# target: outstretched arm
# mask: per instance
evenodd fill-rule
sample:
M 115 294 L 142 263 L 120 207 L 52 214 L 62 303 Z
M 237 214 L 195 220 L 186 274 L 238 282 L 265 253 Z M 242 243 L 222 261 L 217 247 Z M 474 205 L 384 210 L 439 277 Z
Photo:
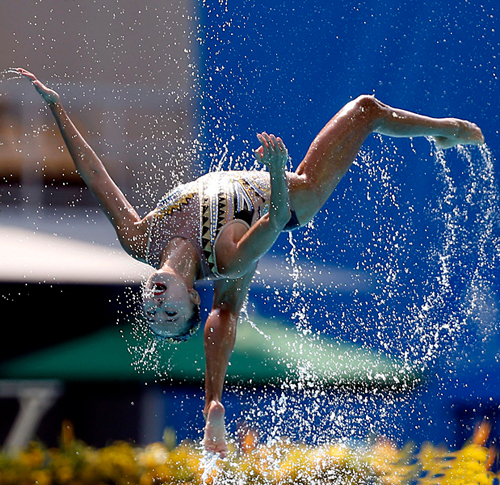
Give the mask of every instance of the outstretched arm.
M 271 196 L 269 213 L 262 217 L 247 231 L 243 234 L 237 229 L 237 225 L 229 226 L 224 235 L 217 243 L 217 256 L 218 270 L 221 274 L 231 277 L 240 277 L 265 254 L 269 251 L 290 218 L 290 204 L 287 179 L 285 169 L 288 153 L 286 148 L 281 139 L 264 133 L 258 136 L 261 146 L 255 153 L 257 160 L 269 167 L 271 187 Z
M 144 232 L 139 215 L 127 200 L 125 196 L 109 175 L 102 162 L 80 133 L 71 120 L 62 105 L 58 94 L 45 86 L 31 73 L 23 69 L 18 69 L 19 73 L 29 79 L 47 103 L 53 114 L 63 138 L 78 172 L 99 203 L 106 215 L 113 225 L 120 241 L 125 250 L 134 257 L 139 257 L 143 249 Z

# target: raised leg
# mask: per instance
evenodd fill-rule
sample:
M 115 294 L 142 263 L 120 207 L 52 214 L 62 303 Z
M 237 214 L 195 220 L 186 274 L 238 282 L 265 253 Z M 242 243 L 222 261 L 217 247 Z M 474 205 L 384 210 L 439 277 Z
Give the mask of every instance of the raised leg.
M 480 129 L 473 123 L 452 118 L 437 119 L 390 107 L 372 96 L 364 95 L 350 102 L 325 126 L 312 143 L 304 159 L 294 173 L 289 175 L 289 186 L 291 201 L 300 223 L 305 225 L 320 210 L 351 165 L 367 137 L 373 132 L 396 137 L 432 136 L 440 148 L 449 148 L 458 144 L 483 144 L 484 138 Z

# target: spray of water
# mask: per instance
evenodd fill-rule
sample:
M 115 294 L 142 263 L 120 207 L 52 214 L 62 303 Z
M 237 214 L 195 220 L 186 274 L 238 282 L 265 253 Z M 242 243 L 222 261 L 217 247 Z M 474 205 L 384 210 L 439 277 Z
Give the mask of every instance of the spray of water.
M 417 265 L 411 260 L 417 234 L 409 222 L 416 210 L 411 204 L 403 202 L 405 194 L 389 168 L 387 147 L 382 148 L 382 160 L 373 152 L 363 152 L 356 164 L 361 172 L 368 173 L 371 181 L 366 199 L 376 201 L 373 239 L 362 253 L 361 266 L 375 276 L 377 290 L 372 295 L 370 309 L 361 320 L 357 315 L 366 303 L 354 294 L 349 308 L 341 308 L 343 324 L 351 329 L 353 337 L 359 332 L 359 342 L 368 347 L 362 336 L 363 327 L 373 326 L 378 346 L 391 355 L 402 359 L 410 367 L 429 371 L 438 360 L 460 342 L 466 342 L 476 330 L 482 337 L 495 331 L 496 322 L 491 297 L 492 268 L 498 267 L 498 212 L 499 196 L 494 173 L 492 153 L 486 148 L 476 149 L 460 147 L 448 155 L 431 145 L 430 170 L 435 176 L 439 196 L 427 206 L 422 216 L 428 219 L 431 233 L 425 239 L 426 244 L 419 252 Z M 267 409 L 259 408 L 260 397 L 240 396 L 253 404 L 245 408 L 244 418 L 258 426 L 270 421 L 266 436 L 271 441 L 285 435 L 319 444 L 329 440 L 360 440 L 359 429 L 378 434 L 397 435 L 398 421 L 404 429 L 404 412 L 407 396 L 381 389 L 355 395 L 329 392 L 313 373 L 308 358 L 298 344 L 293 351 L 301 360 L 296 378 L 284 380 L 279 386 L 266 389 L 270 404 Z M 304 286 L 300 262 L 308 259 L 305 241 L 310 234 L 292 234 L 288 236 L 289 250 L 286 257 L 286 266 L 290 279 L 286 312 L 291 312 L 294 325 L 302 334 L 319 338 L 313 330 L 314 310 L 326 315 L 326 299 Z M 388 205 L 401 215 L 401 222 L 385 212 Z M 378 245 L 382 246 L 384 257 L 382 261 L 376 250 Z M 339 325 L 334 313 L 331 325 Z M 465 175 L 457 168 L 457 164 L 465 168 Z M 325 308 L 314 308 L 324 300 Z M 420 281 L 413 275 L 411 271 L 418 271 Z M 409 290 L 408 281 L 414 282 Z
M 449 156 L 431 146 L 431 170 L 439 186 L 439 195 L 424 211 L 432 231 L 418 257 L 419 264 L 412 269 L 411 257 L 417 235 L 410 221 L 416 210 L 410 202 L 404 203 L 405 194 L 388 166 L 394 157 L 384 140 L 380 157 L 373 151 L 362 152 L 355 168 L 370 180 L 366 198 L 374 203 L 373 239 L 361 253 L 360 269 L 368 270 L 373 274 L 377 289 L 372 295 L 371 307 L 362 319 L 357 315 L 365 304 L 362 297 L 354 295 L 349 306 L 340 308 L 342 324 L 352 330 L 353 338 L 364 345 L 363 328 L 371 325 L 375 330 L 378 347 L 404 361 L 412 368 L 428 369 L 453 345 L 464 340 L 474 327 L 484 335 L 493 333 L 494 319 L 484 320 L 491 287 L 491 269 L 498 265 L 499 245 L 495 230 L 498 223 L 498 193 L 494 175 L 492 154 L 487 148 L 477 149 L 460 148 Z M 270 445 L 285 436 L 319 445 L 332 441 L 349 442 L 369 439 L 370 435 L 397 435 L 397 421 L 404 428 L 404 412 L 407 396 L 384 389 L 374 389 L 362 393 L 337 392 L 332 394 L 315 374 L 310 362 L 310 357 L 299 342 L 293 344 L 293 353 L 299 363 L 282 382 L 249 392 L 247 387 L 233 386 L 229 391 L 242 403 L 243 409 L 240 420 L 257 429 L 267 429 L 263 434 Z M 322 339 L 322 335 L 314 329 L 315 314 L 328 313 L 321 305 L 329 299 L 320 288 L 311 291 L 300 277 L 303 273 L 301 262 L 305 261 L 320 269 L 306 250 L 316 239 L 313 225 L 301 233 L 291 233 L 286 237 L 289 248 L 285 260 L 290 283 L 282 296 L 285 301 L 284 312 L 291 315 L 293 325 L 305 338 Z M 174 356 L 167 363 L 162 360 L 161 343 L 144 339 L 144 327 L 136 325 L 131 336 L 125 336 L 137 370 L 154 371 L 159 379 L 167 379 L 176 364 Z M 242 316 L 265 341 L 271 340 L 264 327 L 257 325 L 246 310 Z M 459 162 L 465 167 L 467 176 L 458 180 L 452 165 Z M 399 223 L 393 214 L 385 214 L 388 206 L 401 215 Z M 388 325 L 395 329 L 397 340 L 388 336 Z M 338 325 L 336 314 L 331 312 L 330 325 Z M 207 458 L 207 474 L 213 471 L 212 462 Z M 381 260 L 376 250 L 381 245 L 385 259 Z M 414 280 L 413 269 L 421 274 L 421 281 Z M 468 255 L 466 268 L 462 267 L 464 253 Z M 408 290 L 408 281 L 414 281 L 413 287 Z M 269 404 L 262 407 L 262 397 Z M 280 347 L 280 342 L 272 342 L 273 346 Z M 272 302 L 276 295 L 267 297 Z
M 11 68 L 10 69 L 6 69 L 0 72 L 0 79 L 2 80 L 19 79 L 23 77 L 19 72 L 17 69 Z

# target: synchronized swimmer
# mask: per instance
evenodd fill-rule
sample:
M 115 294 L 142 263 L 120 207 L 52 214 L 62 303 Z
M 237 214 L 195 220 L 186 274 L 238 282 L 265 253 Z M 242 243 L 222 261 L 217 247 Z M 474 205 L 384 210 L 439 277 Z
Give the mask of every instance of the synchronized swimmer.
M 76 168 L 114 227 L 121 245 L 129 255 L 152 266 L 155 270 L 146 282 L 143 298 L 144 311 L 150 329 L 160 340 L 179 341 L 188 339 L 200 325 L 200 298 L 194 287 L 196 280 L 213 279 L 214 293 L 212 307 L 204 327 L 204 345 L 206 358 L 204 447 L 207 451 L 219 453 L 223 458 L 227 453 L 222 395 L 226 371 L 235 342 L 238 318 L 259 259 L 270 250 L 281 232 L 293 230 L 307 224 L 323 206 L 354 160 L 366 138 L 373 133 L 397 137 L 433 137 L 438 147 L 444 149 L 461 144 L 479 145 L 485 142 L 482 132 L 474 123 L 454 118 L 433 118 L 390 107 L 369 95 L 362 95 L 347 104 L 330 120 L 313 141 L 303 160 L 294 172 L 285 171 L 288 153 L 282 139 L 266 133 L 257 134 L 260 146 L 254 153 L 257 160 L 268 167 L 268 171 L 236 171 L 209 173 L 190 183 L 174 188 L 161 200 L 156 208 L 142 218 L 110 177 L 101 161 L 79 132 L 62 106 L 59 95 L 45 86 L 31 73 L 23 69 L 16 70 L 30 80 L 51 109 Z

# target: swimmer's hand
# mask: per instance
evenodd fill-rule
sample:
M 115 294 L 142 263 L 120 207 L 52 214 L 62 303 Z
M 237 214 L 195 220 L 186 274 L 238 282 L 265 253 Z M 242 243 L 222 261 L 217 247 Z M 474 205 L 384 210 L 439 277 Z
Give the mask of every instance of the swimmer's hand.
M 22 68 L 15 69 L 23 76 L 29 79 L 43 98 L 48 104 L 57 104 L 59 101 L 59 95 L 54 91 L 48 88 L 39 81 L 34 74 Z
M 253 152 L 257 160 L 269 167 L 271 194 L 269 208 L 269 241 L 272 241 L 266 249 L 266 253 L 275 241 L 277 236 L 283 229 L 291 217 L 290 201 L 287 178 L 285 169 L 288 158 L 288 152 L 282 140 L 273 135 L 269 135 L 265 132 L 257 135 L 262 146 Z
M 275 171 L 284 172 L 288 158 L 288 151 L 280 137 L 269 135 L 266 132 L 256 135 L 262 145 L 257 149 L 253 151 L 257 161 L 269 167 L 270 171 L 277 170 Z

